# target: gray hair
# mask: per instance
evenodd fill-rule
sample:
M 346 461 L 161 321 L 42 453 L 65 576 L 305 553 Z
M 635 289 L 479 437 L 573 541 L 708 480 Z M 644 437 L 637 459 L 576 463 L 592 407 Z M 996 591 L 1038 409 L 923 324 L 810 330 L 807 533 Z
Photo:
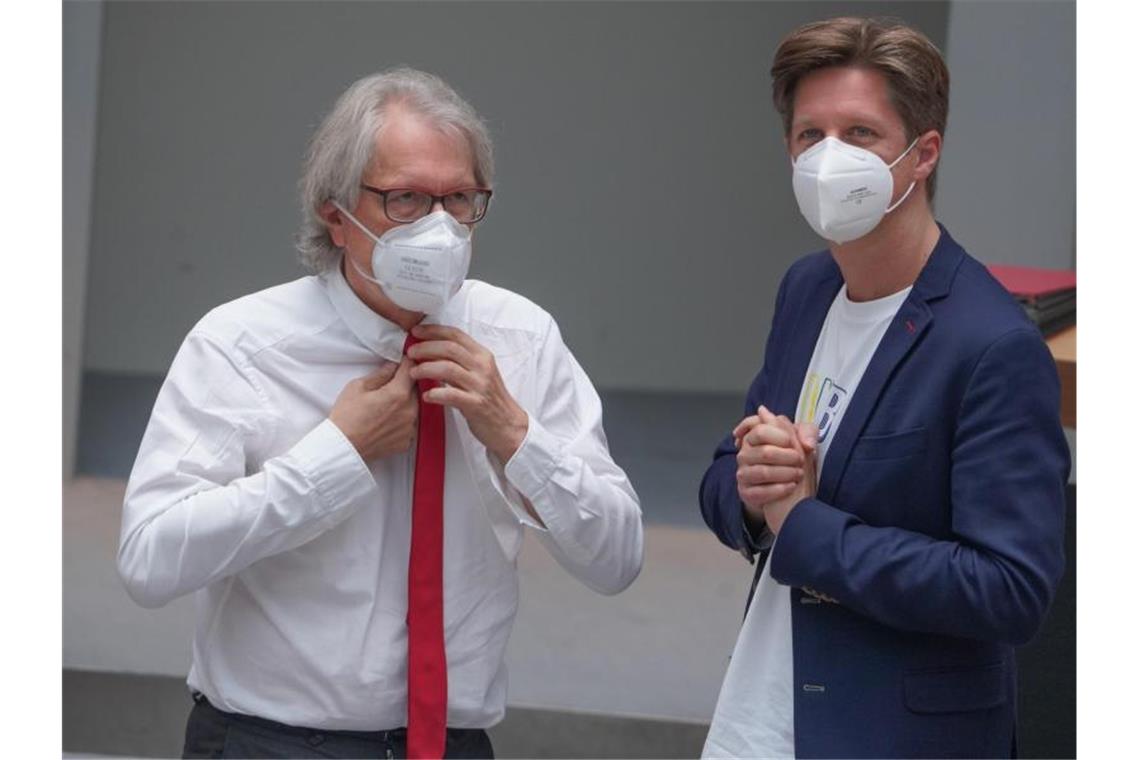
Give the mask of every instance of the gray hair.
M 482 187 L 490 187 L 493 175 L 493 149 L 488 129 L 472 107 L 439 77 L 406 66 L 363 77 L 352 84 L 341 96 L 315 133 L 309 146 L 299 184 L 302 208 L 302 221 L 296 244 L 302 263 L 312 271 L 321 272 L 335 265 L 342 251 L 333 243 L 319 210 L 331 199 L 350 209 L 357 203 L 362 175 L 372 157 L 376 136 L 384 125 L 386 106 L 393 103 L 406 105 L 441 129 L 462 134 L 471 148 L 476 182 Z

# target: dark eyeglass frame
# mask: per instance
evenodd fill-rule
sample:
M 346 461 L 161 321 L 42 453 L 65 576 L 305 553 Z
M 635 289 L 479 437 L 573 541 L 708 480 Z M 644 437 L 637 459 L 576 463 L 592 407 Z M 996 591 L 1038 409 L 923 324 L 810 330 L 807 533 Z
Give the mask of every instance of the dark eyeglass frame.
M 361 183 L 360 188 L 380 196 L 382 201 L 381 205 L 385 215 L 390 221 L 402 224 L 412 223 L 429 214 L 438 201 L 447 210 L 446 198 L 454 193 L 472 191 L 485 194 L 486 199 L 479 214 L 476 218 L 468 220 L 456 220 L 464 224 L 475 224 L 483 219 L 489 206 L 493 192 L 491 188 L 473 187 L 456 188 L 445 195 L 439 196 L 415 188 L 405 187 L 399 187 L 384 189 Z M 388 208 L 388 194 L 400 192 L 412 192 L 421 194 L 429 197 L 431 201 L 425 213 L 415 219 L 397 219 L 390 214 Z

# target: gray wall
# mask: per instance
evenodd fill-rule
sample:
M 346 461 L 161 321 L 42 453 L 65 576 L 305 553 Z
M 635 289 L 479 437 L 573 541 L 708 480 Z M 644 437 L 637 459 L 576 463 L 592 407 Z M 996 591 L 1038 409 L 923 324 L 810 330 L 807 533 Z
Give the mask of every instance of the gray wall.
M 95 158 L 95 129 L 98 100 L 97 90 L 102 29 L 103 6 L 101 2 L 66 2 L 62 16 L 62 46 L 64 51 L 62 71 L 63 133 L 63 257 L 62 278 L 63 312 L 62 316 L 63 400 L 63 473 L 65 477 L 73 473 L 76 454 L 77 430 L 83 362 L 84 321 Z
M 767 69 L 778 38 L 800 22 L 842 14 L 896 14 L 919 26 L 940 46 L 946 42 L 947 3 L 174 3 L 116 2 L 107 4 L 85 360 L 88 370 L 117 373 L 164 373 L 183 335 L 204 312 L 221 301 L 301 275 L 291 247 L 296 219 L 295 180 L 306 139 L 339 92 L 356 77 L 403 62 L 437 72 L 471 100 L 492 124 L 500 166 L 493 212 L 479 230 L 472 275 L 522 292 L 550 310 L 599 387 L 742 392 L 758 366 L 780 274 L 797 255 L 820 246 L 796 211 L 777 117 L 769 104 Z
M 937 212 L 967 249 L 986 262 L 1075 269 L 1075 77 L 1076 12 L 1074 2 L 953 2 L 950 10 L 946 52 L 952 76 L 951 101 L 944 160 L 940 172 Z

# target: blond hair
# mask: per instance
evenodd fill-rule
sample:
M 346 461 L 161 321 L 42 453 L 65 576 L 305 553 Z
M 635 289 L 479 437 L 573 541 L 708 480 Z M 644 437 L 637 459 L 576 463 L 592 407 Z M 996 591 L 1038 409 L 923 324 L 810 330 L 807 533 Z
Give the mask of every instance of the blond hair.
M 796 86 L 801 78 L 814 71 L 831 67 L 862 67 L 880 72 L 886 79 L 891 100 L 905 126 L 907 142 L 928 131 L 934 130 L 944 137 L 948 113 L 949 89 L 949 73 L 940 51 L 924 34 L 896 19 L 840 17 L 803 25 L 786 36 L 777 48 L 771 69 L 773 102 L 783 121 L 785 135 L 791 132 Z M 935 172 L 926 181 L 927 198 L 933 199 L 935 186 Z

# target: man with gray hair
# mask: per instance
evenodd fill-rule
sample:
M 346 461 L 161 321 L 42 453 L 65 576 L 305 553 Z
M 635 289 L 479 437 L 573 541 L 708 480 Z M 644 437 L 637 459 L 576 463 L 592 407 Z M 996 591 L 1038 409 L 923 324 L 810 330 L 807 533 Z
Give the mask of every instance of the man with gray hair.
M 471 107 L 440 79 L 405 67 L 360 79 L 343 94 L 312 140 L 301 183 L 304 219 L 298 247 L 313 275 L 238 299 L 209 312 L 185 338 L 159 394 L 127 488 L 118 565 L 132 599 L 151 608 L 194 591 L 198 617 L 188 683 L 194 696 L 184 751 L 186 757 L 487 757 L 493 752 L 485 730 L 503 718 L 506 699 L 505 649 L 518 604 L 517 555 L 527 526 L 565 569 L 598 593 L 617 594 L 636 578 L 642 563 L 642 525 L 637 495 L 607 449 L 599 397 L 548 313 L 519 295 L 466 277 L 473 228 L 486 214 L 492 193 L 492 149 L 487 129 Z

